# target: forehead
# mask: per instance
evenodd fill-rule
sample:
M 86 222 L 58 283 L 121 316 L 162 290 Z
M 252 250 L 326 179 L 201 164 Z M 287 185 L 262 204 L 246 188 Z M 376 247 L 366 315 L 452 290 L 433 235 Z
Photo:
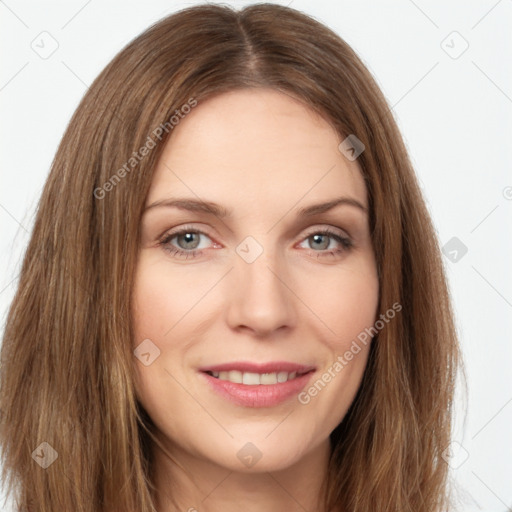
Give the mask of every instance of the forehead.
M 347 194 L 367 206 L 366 189 L 357 161 L 348 161 L 337 148 L 342 139 L 327 121 L 297 100 L 283 93 L 269 89 L 244 89 L 221 94 L 200 103 L 175 126 L 156 167 L 147 203 L 171 196 L 184 195 L 217 201 L 243 213 L 250 206 L 252 210 L 259 205 L 268 209 L 269 205 L 300 205 L 302 198 L 308 203 Z

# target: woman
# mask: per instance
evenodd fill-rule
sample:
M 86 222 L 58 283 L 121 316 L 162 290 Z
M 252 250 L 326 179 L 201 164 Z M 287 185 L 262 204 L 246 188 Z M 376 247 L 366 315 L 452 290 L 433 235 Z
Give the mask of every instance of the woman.
M 361 61 L 343 40 L 312 18 L 290 8 L 261 3 L 238 10 L 208 4 L 185 9 L 156 23 L 119 53 L 95 81 L 77 109 L 63 137 L 42 196 L 16 294 L 9 311 L 3 343 L 0 398 L 4 480 L 15 491 L 19 510 L 143 511 L 202 510 L 439 511 L 451 506 L 443 451 L 449 446 L 453 390 L 460 358 L 450 301 L 436 236 L 402 140 L 382 93 Z

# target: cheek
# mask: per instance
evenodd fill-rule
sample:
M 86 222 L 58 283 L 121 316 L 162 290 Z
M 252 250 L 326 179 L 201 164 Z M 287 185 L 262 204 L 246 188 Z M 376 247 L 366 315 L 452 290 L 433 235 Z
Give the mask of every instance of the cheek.
M 330 292 L 330 297 L 324 310 L 332 329 L 336 334 L 336 348 L 341 350 L 367 328 L 373 325 L 376 319 L 378 302 L 378 283 L 376 279 L 352 274 L 342 281 L 338 287 Z
M 169 380 L 169 376 L 165 372 L 165 361 L 168 350 L 164 343 L 164 334 L 170 331 L 177 319 L 176 310 L 180 308 L 179 294 L 175 291 L 180 289 L 179 278 L 172 281 L 172 288 L 163 272 L 162 266 L 153 264 L 142 256 L 136 271 L 132 301 L 133 307 L 132 312 L 134 336 L 132 343 L 132 350 L 136 349 L 145 340 L 149 339 L 158 347 L 159 355 L 147 367 L 134 356 L 134 376 L 138 397 L 147 411 L 154 408 L 149 404 L 154 401 L 155 396 L 159 396 Z
M 370 329 L 377 319 L 379 294 L 379 281 L 372 255 L 366 259 L 354 260 L 354 265 L 348 265 L 335 272 L 317 274 L 304 281 L 303 293 L 307 292 L 308 304 L 317 317 L 314 322 L 319 330 L 318 334 L 329 354 L 323 361 L 323 366 L 317 377 L 298 399 L 303 404 L 313 404 L 319 414 L 325 415 L 327 429 L 333 429 L 342 419 L 356 395 L 366 366 L 372 338 Z
M 302 295 L 307 298 L 306 302 L 318 318 L 318 323 L 323 325 L 327 334 L 326 339 L 334 351 L 345 350 L 356 337 L 367 328 L 373 325 L 376 320 L 379 296 L 379 284 L 375 264 L 371 256 L 352 261 L 353 264 L 342 267 L 335 271 L 317 273 L 302 281 Z
M 168 264 L 159 260 L 155 262 L 148 258 L 146 262 L 144 258 L 139 265 L 136 275 L 134 287 L 133 313 L 136 342 L 149 337 L 163 341 L 181 318 L 193 307 L 207 290 L 210 284 L 208 280 L 191 279 L 185 272 L 170 272 Z
M 366 331 L 375 324 L 378 312 L 379 286 L 377 273 L 372 259 L 357 266 L 343 268 L 336 276 L 323 283 L 322 292 L 317 288 L 313 296 L 315 306 L 321 314 L 321 321 L 327 328 L 328 335 L 323 338 L 330 355 L 316 380 L 298 397 L 302 404 L 316 408 L 317 413 L 325 418 L 325 427 L 327 432 L 332 431 L 344 417 L 358 390 L 365 370 L 372 338 Z

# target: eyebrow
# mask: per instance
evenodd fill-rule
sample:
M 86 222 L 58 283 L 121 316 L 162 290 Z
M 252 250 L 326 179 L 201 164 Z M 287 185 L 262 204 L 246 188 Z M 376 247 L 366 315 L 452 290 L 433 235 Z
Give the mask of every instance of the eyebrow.
M 199 211 L 214 215 L 220 218 L 224 218 L 232 216 L 232 211 L 218 204 L 213 202 L 188 198 L 170 198 L 159 200 L 149 205 L 144 209 L 143 214 L 150 210 L 159 207 L 173 207 L 188 211 Z M 297 217 L 302 218 L 309 217 L 326 212 L 340 205 L 346 205 L 355 207 L 367 213 L 368 209 L 360 202 L 355 198 L 343 196 L 343 197 L 335 198 L 329 201 L 300 208 L 297 211 Z

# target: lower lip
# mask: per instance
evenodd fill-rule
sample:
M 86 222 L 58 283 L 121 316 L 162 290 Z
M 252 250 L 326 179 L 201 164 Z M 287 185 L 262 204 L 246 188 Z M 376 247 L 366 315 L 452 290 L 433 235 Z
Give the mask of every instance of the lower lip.
M 219 379 L 212 376 L 204 372 L 200 372 L 206 379 L 211 388 L 222 396 L 238 405 L 248 407 L 272 407 L 277 405 L 298 394 L 304 388 L 314 372 L 313 371 L 285 382 L 269 385 L 245 385 Z

